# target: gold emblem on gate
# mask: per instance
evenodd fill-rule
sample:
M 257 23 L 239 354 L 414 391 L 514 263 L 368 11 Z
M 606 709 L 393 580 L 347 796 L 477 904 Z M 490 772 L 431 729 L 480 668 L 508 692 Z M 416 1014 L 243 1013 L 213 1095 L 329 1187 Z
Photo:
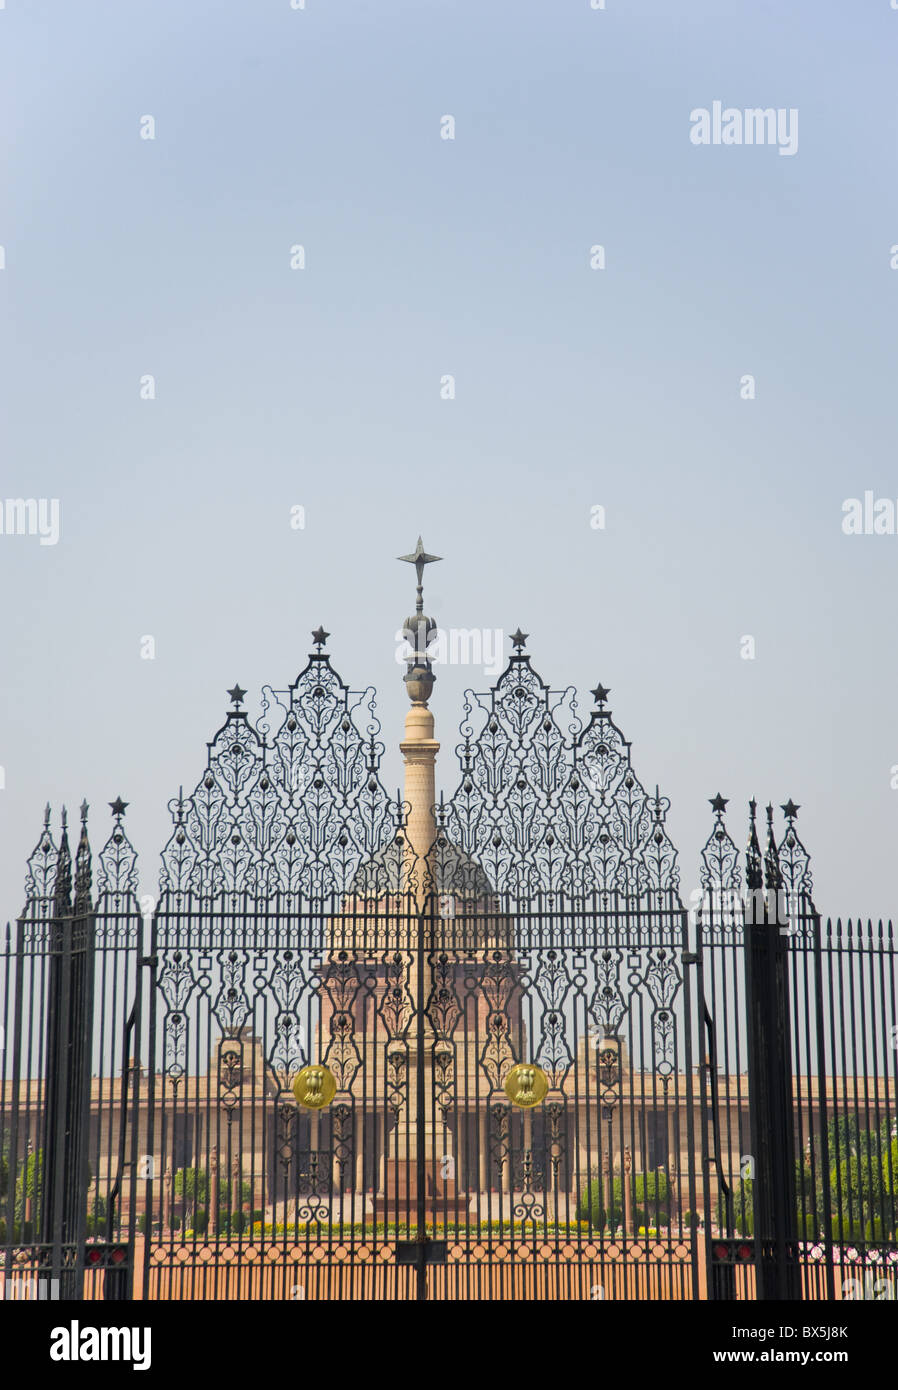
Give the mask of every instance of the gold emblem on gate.
M 509 1071 L 504 1086 L 505 1093 L 513 1104 L 523 1108 L 530 1108 L 536 1106 L 544 1099 L 549 1087 L 548 1078 L 542 1069 L 535 1064 L 522 1063 L 516 1065 Z
M 318 1063 L 304 1067 L 297 1075 L 293 1087 L 293 1093 L 298 1103 L 308 1108 L 319 1110 L 329 1105 L 335 1096 L 337 1087 L 335 1078 L 328 1068 Z

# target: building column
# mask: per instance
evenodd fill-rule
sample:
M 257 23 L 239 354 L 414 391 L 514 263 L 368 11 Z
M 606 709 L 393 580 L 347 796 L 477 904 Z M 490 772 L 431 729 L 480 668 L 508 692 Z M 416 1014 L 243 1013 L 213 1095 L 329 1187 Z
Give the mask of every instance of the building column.
M 489 1117 L 488 1106 L 484 1104 L 474 1119 L 475 1133 L 479 1133 L 478 1152 L 478 1178 L 480 1191 L 488 1194 L 490 1189 L 491 1169 L 489 1159 Z

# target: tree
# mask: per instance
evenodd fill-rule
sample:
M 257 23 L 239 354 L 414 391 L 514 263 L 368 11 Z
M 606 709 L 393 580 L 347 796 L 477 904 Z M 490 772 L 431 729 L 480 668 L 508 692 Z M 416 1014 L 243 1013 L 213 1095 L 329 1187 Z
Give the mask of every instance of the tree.
M 642 1174 L 637 1174 L 635 1178 L 635 1217 L 637 1225 L 668 1225 L 670 1220 L 670 1183 L 667 1175 L 662 1169 Z
M 42 1180 L 42 1150 L 38 1149 L 28 1155 L 24 1162 L 20 1167 L 16 1181 L 14 1214 L 16 1225 L 22 1233 L 22 1239 L 30 1239 L 35 1231 L 39 1229 Z M 29 1201 L 30 1203 L 30 1219 L 26 1214 Z
M 612 1207 L 610 1223 L 605 1208 L 605 1196 L 606 1180 L 601 1178 L 592 1179 L 581 1194 L 577 1208 L 577 1221 L 588 1221 L 596 1230 L 604 1230 L 607 1224 L 613 1229 L 621 1225 L 623 1218 L 622 1190 L 620 1177 L 615 1177 L 612 1182 Z
M 631 1180 L 633 1197 L 631 1220 L 633 1227 L 670 1224 L 670 1184 L 666 1173 L 659 1171 L 635 1174 Z M 596 1229 L 617 1228 L 623 1224 L 625 1210 L 623 1180 L 619 1175 L 612 1179 L 612 1190 L 610 1220 L 605 1208 L 607 1179 L 594 1178 L 582 1193 L 577 1208 L 577 1220 L 590 1222 Z
M 752 1178 L 740 1178 L 736 1187 L 731 1190 L 732 1208 L 732 1215 L 735 1233 L 749 1238 L 754 1233 L 753 1182 Z M 727 1206 L 724 1194 L 720 1192 L 718 1196 L 715 1215 L 717 1225 L 723 1230 L 727 1230 Z
M 206 1170 L 198 1167 L 184 1167 L 177 1170 L 174 1175 L 173 1186 L 174 1195 L 184 1200 L 184 1226 L 189 1225 L 188 1212 L 191 1216 L 197 1205 L 207 1202 L 208 1188 L 208 1180 Z
M 207 1170 L 199 1167 L 187 1167 L 176 1170 L 173 1182 L 174 1195 L 184 1200 L 184 1227 L 205 1230 L 209 1220 L 208 1206 L 210 1186 Z M 228 1213 L 233 1184 L 222 1179 L 219 1188 L 219 1207 L 216 1226 L 217 1231 L 236 1231 L 242 1227 L 243 1220 L 242 1212 L 238 1210 Z M 241 1206 L 252 1199 L 252 1186 L 247 1180 L 240 1183 L 240 1198 Z

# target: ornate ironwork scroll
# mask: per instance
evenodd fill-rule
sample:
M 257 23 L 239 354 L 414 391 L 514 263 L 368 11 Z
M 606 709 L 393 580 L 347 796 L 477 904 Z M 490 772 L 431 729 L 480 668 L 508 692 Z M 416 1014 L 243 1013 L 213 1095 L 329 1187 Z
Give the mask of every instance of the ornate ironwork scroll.
M 319 647 L 295 682 L 285 692 L 264 686 L 262 716 L 254 728 L 242 706 L 244 692 L 236 686 L 226 721 L 208 746 L 207 767 L 189 796 L 180 795 L 169 804 L 175 825 L 162 857 L 161 891 L 171 894 L 191 893 L 205 899 L 222 894 L 245 893 L 260 901 L 277 892 L 318 898 L 346 893 L 363 863 L 370 862 L 394 840 L 399 809 L 379 782 L 378 769 L 383 750 L 371 691 L 351 693 Z
M 597 706 L 586 724 L 579 718 L 574 690 L 550 691 L 522 651 L 523 635 L 517 635 L 515 654 L 489 694 L 467 691 L 459 754 L 462 778 L 445 811 L 442 822 L 449 841 L 462 851 L 461 872 L 468 872 L 471 861 L 481 867 L 495 892 L 523 898 L 538 891 L 560 892 L 571 898 L 595 892 L 633 896 L 651 890 L 676 891 L 679 879 L 675 852 L 665 828 L 668 799 L 649 795 L 631 767 L 630 747 L 605 706 L 608 691 L 600 685 L 594 693 Z

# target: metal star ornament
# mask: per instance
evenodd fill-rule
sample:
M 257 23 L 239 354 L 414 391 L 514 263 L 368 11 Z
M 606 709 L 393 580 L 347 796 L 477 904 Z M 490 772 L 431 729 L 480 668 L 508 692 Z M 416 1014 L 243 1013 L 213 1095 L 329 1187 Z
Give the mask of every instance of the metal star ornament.
M 728 798 L 723 798 L 719 792 L 710 802 L 713 810 L 716 814 L 723 815 L 728 803 Z
M 595 703 L 600 704 L 605 704 L 610 693 L 610 688 L 606 687 L 600 682 L 595 689 L 590 692 L 594 699 Z
M 510 639 L 516 650 L 520 653 L 527 641 L 530 633 L 523 633 L 519 626 L 516 631 L 511 635 Z
M 124 802 L 119 795 L 114 801 L 109 803 L 113 814 L 118 817 L 123 816 L 126 809 L 129 803 Z
M 312 639 L 320 651 L 323 646 L 331 634 L 320 625 L 318 628 L 311 633 Z
M 444 557 L 428 554 L 424 549 L 421 536 L 419 535 L 415 552 L 397 558 L 401 561 L 414 564 L 416 568 L 418 586 L 423 583 L 423 570 L 426 565 L 440 561 Z
M 240 687 L 238 682 L 233 688 L 227 692 L 230 699 L 235 705 L 241 704 L 247 691 Z
M 795 804 L 791 797 L 781 808 L 787 818 L 791 820 L 795 818 L 800 808 L 800 805 Z

